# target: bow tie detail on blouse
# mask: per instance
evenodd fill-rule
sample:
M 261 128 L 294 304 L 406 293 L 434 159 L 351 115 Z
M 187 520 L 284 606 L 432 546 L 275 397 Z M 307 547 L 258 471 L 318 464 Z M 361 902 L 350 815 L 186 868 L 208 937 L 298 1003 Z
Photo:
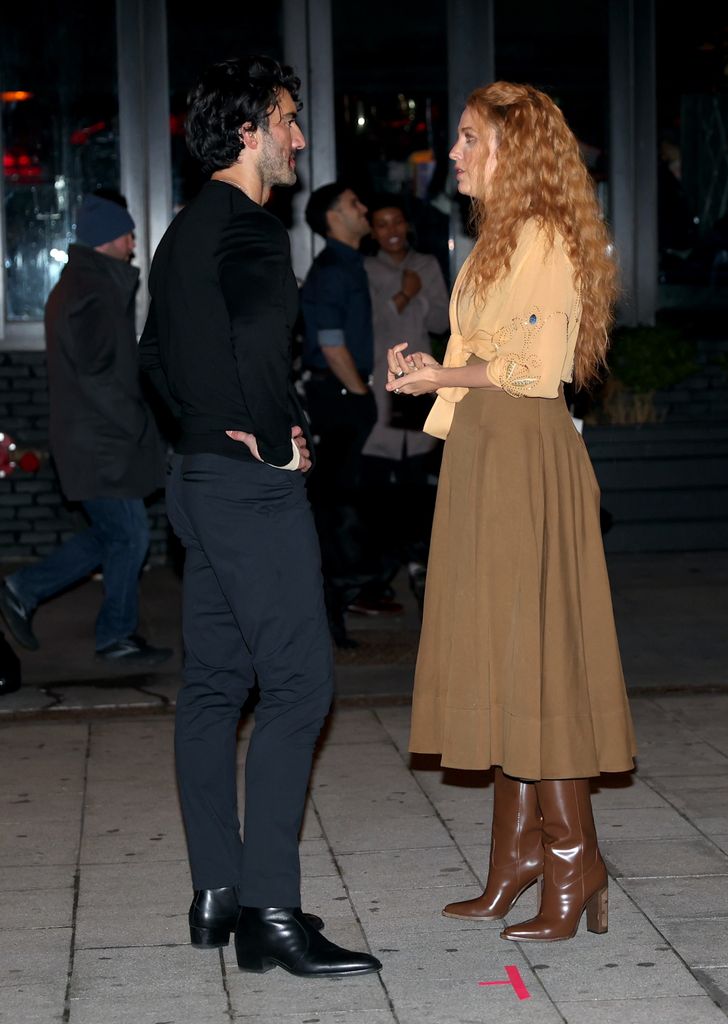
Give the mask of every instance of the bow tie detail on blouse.
M 443 362 L 445 368 L 456 368 L 465 366 L 470 353 L 466 348 L 465 338 L 460 333 L 453 333 L 450 337 Z M 450 387 L 441 387 L 437 393 L 438 397 L 449 403 L 456 403 L 462 400 L 469 389 L 465 387 Z
M 502 390 L 514 397 L 524 397 L 540 380 L 541 361 L 532 351 L 533 344 L 547 322 L 564 314 L 551 314 L 545 317 L 540 308 L 533 307 L 532 311 L 523 313 L 498 329 L 494 335 L 479 328 L 466 338 L 458 332 L 451 334 L 443 363 L 444 367 L 464 367 L 472 354 L 493 365 L 491 370 L 496 370 L 495 379 Z M 436 401 L 424 427 L 425 431 L 443 439 L 447 436 L 453 419 L 455 404 L 461 401 L 470 389 L 466 387 L 444 387 L 438 389 Z
M 425 432 L 442 439 L 446 438 L 452 422 L 455 404 L 461 401 L 470 389 L 466 387 L 447 386 L 438 389 L 436 400 L 424 426 Z M 492 342 L 492 338 L 483 331 L 477 331 L 473 337 L 467 339 L 461 334 L 456 332 L 451 334 L 443 362 L 445 368 L 466 366 L 468 358 L 476 347 L 483 349 L 484 345 L 477 346 L 473 344 L 476 338 L 487 344 L 486 338 Z

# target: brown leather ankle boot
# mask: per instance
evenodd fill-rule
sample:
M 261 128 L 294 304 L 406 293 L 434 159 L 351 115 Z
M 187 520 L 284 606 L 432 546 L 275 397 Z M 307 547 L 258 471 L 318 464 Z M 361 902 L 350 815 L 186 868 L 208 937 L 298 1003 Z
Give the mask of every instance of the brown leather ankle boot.
M 543 850 L 541 838 L 541 815 L 539 811 L 534 783 L 520 781 L 505 775 L 500 767 L 495 767 L 493 819 L 488 879 L 484 893 L 479 898 L 448 904 L 441 913 L 447 917 L 493 919 L 503 917 L 524 890 L 534 883 L 543 872 Z
M 588 779 L 546 780 L 534 784 L 543 818 L 544 871 L 542 894 L 539 914 L 530 921 L 507 927 L 500 937 L 517 941 L 556 941 L 575 936 L 582 913 L 587 910 L 587 930 L 601 934 L 606 932 L 608 925 L 607 874 L 597 843 Z

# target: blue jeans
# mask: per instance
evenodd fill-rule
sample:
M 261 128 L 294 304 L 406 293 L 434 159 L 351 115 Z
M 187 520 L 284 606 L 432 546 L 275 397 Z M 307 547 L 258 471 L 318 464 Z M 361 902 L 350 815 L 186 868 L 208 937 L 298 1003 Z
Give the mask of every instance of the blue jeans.
M 103 574 L 104 600 L 96 622 L 96 651 L 101 650 L 135 633 L 138 625 L 138 578 L 148 550 L 150 537 L 147 513 L 142 499 L 100 498 L 81 502 L 91 526 L 68 540 L 41 561 L 18 571 L 7 578 L 6 582 L 30 614 L 40 603 L 85 578 L 100 567 Z

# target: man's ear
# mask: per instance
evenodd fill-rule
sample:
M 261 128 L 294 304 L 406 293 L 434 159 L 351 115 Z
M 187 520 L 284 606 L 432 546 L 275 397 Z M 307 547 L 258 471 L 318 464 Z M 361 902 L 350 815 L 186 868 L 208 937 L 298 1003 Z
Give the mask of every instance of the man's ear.
M 258 138 L 256 129 L 251 122 L 247 122 L 239 129 L 239 134 L 240 140 L 244 148 L 257 149 Z

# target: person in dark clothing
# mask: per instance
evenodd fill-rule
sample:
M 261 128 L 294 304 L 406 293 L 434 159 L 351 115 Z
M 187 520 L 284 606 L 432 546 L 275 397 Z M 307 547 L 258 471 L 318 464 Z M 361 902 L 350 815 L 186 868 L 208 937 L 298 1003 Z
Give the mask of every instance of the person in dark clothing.
M 30 622 L 37 605 L 102 568 L 105 596 L 96 623 L 96 651 L 99 658 L 109 663 L 155 665 L 171 656 L 171 649 L 153 647 L 138 635 L 138 578 L 149 547 L 149 525 L 143 499 L 161 486 L 163 479 L 163 451 L 153 417 L 140 391 L 135 324 L 135 300 L 139 271 L 129 263 L 134 251 L 134 222 L 122 204 L 99 195 L 86 195 L 77 215 L 77 244 L 69 246 L 69 260 L 47 302 L 45 316 L 50 404 L 49 442 L 62 489 L 68 501 L 80 502 L 91 524 L 39 562 L 11 574 L 0 587 L 0 611 L 17 643 L 34 650 L 39 646 Z
M 313 191 L 306 208 L 306 219 L 311 229 L 326 239 L 326 248 L 317 256 L 306 278 L 301 293 L 305 329 L 303 355 L 305 391 L 313 431 L 316 436 L 317 469 L 311 480 L 310 493 L 322 546 L 324 576 L 331 633 L 338 646 L 353 646 L 346 632 L 344 612 L 366 585 L 372 586 L 380 576 L 387 578 L 392 574 L 384 570 L 363 516 L 362 451 L 377 418 L 377 404 L 370 385 L 374 362 L 372 312 L 368 281 L 358 244 L 369 231 L 366 209 L 354 192 L 343 183 L 334 183 Z M 371 611 L 386 610 L 383 601 Z
M 314 747 L 332 699 L 332 654 L 323 600 L 319 550 L 302 474 L 311 466 L 304 417 L 291 382 L 291 338 L 298 298 L 286 230 L 264 207 L 272 186 L 294 184 L 296 152 L 306 145 L 297 121 L 299 79 L 267 56 L 225 61 L 208 69 L 190 96 L 187 143 L 211 180 L 173 222 L 159 245 L 150 273 L 151 308 L 141 343 L 142 366 L 180 421 L 181 434 L 167 488 L 167 510 L 173 526 L 186 549 L 183 602 L 184 674 L 176 712 L 176 762 L 194 891 L 189 917 L 191 942 L 200 948 L 226 945 L 233 929 L 239 968 L 259 972 L 277 965 L 300 976 L 361 974 L 381 969 L 375 957 L 342 949 L 318 934 L 323 922 L 301 912 L 298 839 Z M 237 814 L 236 739 L 241 709 L 257 679 L 260 695 L 246 762 L 244 843 Z

